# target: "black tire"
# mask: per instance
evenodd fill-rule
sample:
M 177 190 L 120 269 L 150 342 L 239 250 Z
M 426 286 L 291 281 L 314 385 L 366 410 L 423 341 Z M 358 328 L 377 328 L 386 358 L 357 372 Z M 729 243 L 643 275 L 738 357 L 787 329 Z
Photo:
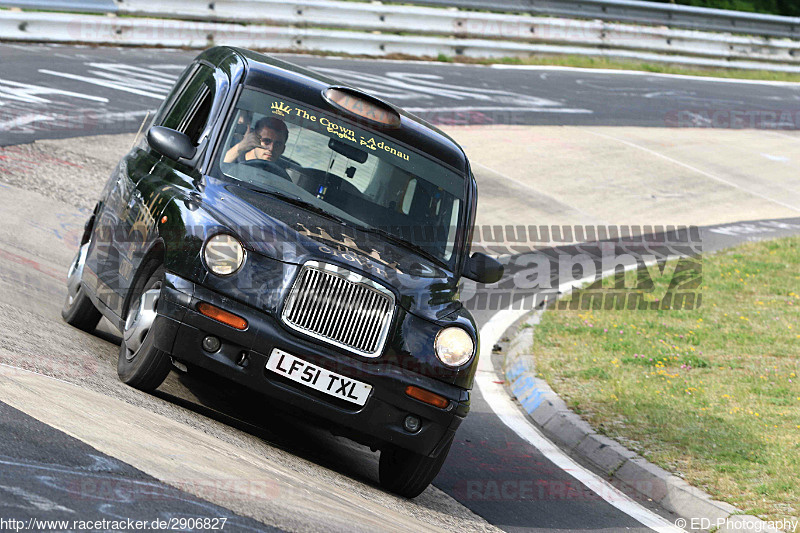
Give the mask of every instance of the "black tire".
M 152 311 L 154 313 L 165 271 L 158 262 L 147 265 L 135 283 L 126 314 L 126 322 L 120 347 L 117 370 L 120 380 L 133 387 L 146 392 L 152 392 L 165 380 L 171 369 L 170 354 L 155 348 L 152 320 L 148 326 L 138 321 Z
M 73 261 L 68 272 L 67 293 L 61 312 L 62 318 L 70 325 L 87 332 L 92 332 L 96 327 L 102 317 L 101 313 L 96 308 L 90 298 L 86 295 L 85 288 L 80 280 L 82 273 L 87 250 L 89 246 L 87 242 L 80 248 Z
M 432 458 L 393 446 L 389 446 L 381 451 L 379 466 L 379 478 L 381 486 L 391 492 L 407 498 L 414 498 L 423 492 L 438 474 L 448 455 L 452 442 L 452 438 L 436 458 Z

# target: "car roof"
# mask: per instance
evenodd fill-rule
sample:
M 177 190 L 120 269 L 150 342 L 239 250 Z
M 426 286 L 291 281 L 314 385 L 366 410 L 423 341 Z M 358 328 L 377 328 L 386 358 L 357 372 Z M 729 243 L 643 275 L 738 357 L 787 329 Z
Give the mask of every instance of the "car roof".
M 225 46 L 207 50 L 198 59 L 212 55 L 218 64 L 221 51 L 226 50 L 239 56 L 246 65 L 245 83 L 258 87 L 270 88 L 271 92 L 281 94 L 333 113 L 341 113 L 323 98 L 323 91 L 330 86 L 349 87 L 380 101 L 395 110 L 401 117 L 400 127 L 395 129 L 371 128 L 383 135 L 417 149 L 465 174 L 467 167 L 467 159 L 461 147 L 449 136 L 428 122 L 351 85 L 325 76 L 311 70 L 271 56 L 245 49 Z M 363 120 L 359 125 L 365 127 Z

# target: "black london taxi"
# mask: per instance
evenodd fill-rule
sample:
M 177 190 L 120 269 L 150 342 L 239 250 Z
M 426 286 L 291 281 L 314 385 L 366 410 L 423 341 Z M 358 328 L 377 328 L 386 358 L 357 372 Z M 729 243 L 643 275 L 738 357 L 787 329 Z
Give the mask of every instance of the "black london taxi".
M 383 488 L 413 498 L 433 481 L 448 453 L 456 430 L 468 412 L 478 353 L 478 333 L 474 319 L 458 300 L 461 275 L 484 284 L 498 281 L 504 268 L 493 258 L 470 251 L 478 191 L 465 153 L 451 138 L 427 123 L 367 93 L 266 55 L 230 47 L 214 47 L 200 54 L 182 74 L 141 138 L 113 171 L 86 226 L 81 245 L 68 274 L 68 293 L 62 314 L 69 324 L 91 332 L 103 315 L 122 333 L 117 370 L 121 381 L 147 392 L 158 388 L 172 368 L 200 369 L 263 394 L 268 404 L 304 412 L 342 434 L 381 451 L 378 477 Z

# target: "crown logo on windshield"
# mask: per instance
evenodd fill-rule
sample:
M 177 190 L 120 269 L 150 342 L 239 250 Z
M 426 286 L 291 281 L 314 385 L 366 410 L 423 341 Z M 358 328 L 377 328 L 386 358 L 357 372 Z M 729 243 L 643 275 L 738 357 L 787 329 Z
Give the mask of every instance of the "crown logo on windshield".
M 272 112 L 277 115 L 282 117 L 287 115 L 291 113 L 292 108 L 288 106 L 282 102 L 273 102 L 271 105 Z

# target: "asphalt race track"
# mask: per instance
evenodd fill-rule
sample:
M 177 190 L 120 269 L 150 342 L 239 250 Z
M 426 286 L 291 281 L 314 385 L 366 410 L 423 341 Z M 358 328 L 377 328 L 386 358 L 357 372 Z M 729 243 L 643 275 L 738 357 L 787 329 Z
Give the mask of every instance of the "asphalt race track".
M 800 88 L 797 84 L 729 82 L 653 75 L 564 70 L 544 67 L 533 70 L 445 64 L 365 61 L 295 55 L 282 57 L 303 66 L 315 68 L 328 75 L 362 87 L 439 125 L 515 124 L 674 127 L 754 127 L 787 130 L 797 129 Z M 124 49 L 0 44 L 0 145 L 17 144 L 43 138 L 67 137 L 91 134 L 135 132 L 147 111 L 155 108 L 195 52 L 189 51 Z
M 9 230 L 0 230 L 0 264 L 8 269 L 0 278 L 0 322 L 11 346 L 0 350 L 0 388 L 16 391 L 0 407 L 0 518 L 166 520 L 191 516 L 227 518 L 226 531 L 315 530 L 348 530 L 345 518 L 325 522 L 320 517 L 338 507 L 353 530 L 410 529 L 537 531 L 644 531 L 650 529 L 581 484 L 503 423 L 475 387 L 471 413 L 459 431 L 449 457 L 434 486 L 411 503 L 382 493 L 376 483 L 376 454 L 296 418 L 266 409 L 258 400 L 197 376 L 172 374 L 155 396 L 142 395 L 115 382 L 116 333 L 106 326 L 93 337 L 67 328 L 58 316 L 64 289 L 62 279 L 84 217 L 85 199 L 60 198 L 58 193 L 38 191 L 34 170 L 29 184 L 7 186 L 0 154 L 0 212 Z M 800 86 L 687 79 L 650 75 L 550 69 L 491 69 L 487 67 L 293 56 L 288 59 L 364 88 L 444 126 L 525 125 L 758 128 L 796 131 Z M 155 109 L 194 52 L 0 44 L 0 147 L 85 136 L 135 133 L 148 112 Z M 264 490 L 279 503 L 260 512 L 227 499 L 219 485 L 203 490 L 183 481 L 198 477 L 159 475 L 158 459 L 140 456 L 141 449 L 156 456 L 160 451 L 133 443 L 118 455 L 98 448 L 119 445 L 102 433 L 92 434 L 67 418 L 102 420 L 103 408 L 91 404 L 111 396 L 115 406 L 156 412 L 165 419 L 139 430 L 167 433 L 182 424 L 195 432 L 187 435 L 220 439 L 232 455 L 260 454 L 276 466 L 277 494 Z M 717 250 L 746 240 L 800 233 L 800 219 L 709 226 L 702 229 L 703 252 Z M 80 353 L 77 365 L 91 364 L 92 373 L 12 362 L 14 357 Z M 35 404 L 36 379 L 11 367 L 19 366 L 64 380 L 48 385 L 67 413 L 58 421 L 58 405 L 38 408 Z M 474 312 L 481 326 L 489 322 L 497 309 Z M 535 253 L 575 254 L 575 247 L 564 246 Z M 172 466 L 176 470 L 196 452 L 187 448 Z M 45 215 L 32 217 L 42 192 Z M 28 234 L 37 240 L 33 250 L 21 239 Z M 350 494 L 360 504 L 345 512 Z M 70 395 L 83 402 L 68 410 Z M 106 433 L 113 434 L 119 428 L 110 421 Z M 300 502 L 294 517 L 288 502 Z M 24 290 L 36 287 L 27 302 Z

